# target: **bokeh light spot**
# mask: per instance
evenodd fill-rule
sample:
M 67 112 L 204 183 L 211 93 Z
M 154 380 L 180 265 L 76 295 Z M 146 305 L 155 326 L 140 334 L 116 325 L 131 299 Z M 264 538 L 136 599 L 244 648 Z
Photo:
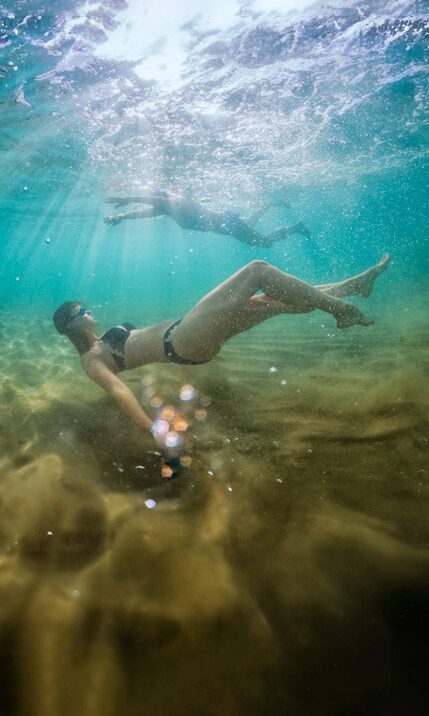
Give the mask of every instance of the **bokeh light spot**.
M 167 405 L 166 407 L 165 405 L 161 413 L 161 417 L 169 421 L 173 419 L 175 415 L 175 409 L 171 406 Z
M 154 423 L 152 429 L 154 435 L 158 436 L 162 436 L 167 434 L 169 429 L 169 425 L 168 421 L 162 418 L 157 418 Z
M 174 431 L 180 432 L 184 432 L 188 429 L 188 424 L 183 415 L 179 414 L 177 414 L 174 419 L 172 424 Z
M 192 385 L 188 384 L 187 384 L 183 386 L 182 387 L 180 391 L 180 397 L 182 401 L 187 401 L 192 400 L 195 396 L 195 391 Z
M 178 433 L 174 431 L 171 431 L 167 433 L 165 440 L 165 446 L 169 448 L 176 447 L 179 441 L 179 437 Z
M 173 475 L 173 470 L 170 466 L 165 463 L 164 463 L 161 468 L 161 474 L 163 478 L 171 478 Z

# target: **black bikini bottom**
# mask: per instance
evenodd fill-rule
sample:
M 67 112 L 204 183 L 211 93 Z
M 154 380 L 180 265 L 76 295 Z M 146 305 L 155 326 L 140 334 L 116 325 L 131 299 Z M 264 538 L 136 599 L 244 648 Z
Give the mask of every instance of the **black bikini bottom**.
M 181 323 L 182 319 L 180 319 L 172 324 L 165 332 L 163 341 L 164 343 L 164 350 L 166 358 L 171 362 L 178 364 L 195 365 L 199 365 L 209 361 L 197 361 L 184 358 L 180 357 L 176 352 L 172 344 L 172 339 L 171 334 L 174 328 Z

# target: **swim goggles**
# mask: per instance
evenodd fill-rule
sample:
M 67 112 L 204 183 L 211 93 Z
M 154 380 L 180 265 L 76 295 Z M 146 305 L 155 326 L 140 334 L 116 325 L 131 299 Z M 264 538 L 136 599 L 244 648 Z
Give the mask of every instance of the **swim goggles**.
M 81 307 L 78 309 L 77 309 L 70 319 L 69 323 L 70 322 L 76 318 L 80 316 L 82 316 L 88 312 L 87 308 Z

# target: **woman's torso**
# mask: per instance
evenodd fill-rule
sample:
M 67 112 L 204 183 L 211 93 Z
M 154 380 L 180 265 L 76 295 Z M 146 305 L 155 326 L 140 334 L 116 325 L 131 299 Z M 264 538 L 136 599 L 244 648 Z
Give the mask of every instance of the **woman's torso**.
M 210 224 L 210 211 L 199 205 L 194 202 L 183 200 L 173 202 L 169 201 L 168 213 L 184 230 L 208 231 Z
M 164 351 L 163 338 L 166 330 L 175 320 L 168 320 L 161 323 L 141 329 L 134 328 L 131 324 L 125 323 L 108 330 L 103 336 L 95 341 L 90 350 L 81 356 L 81 361 L 83 368 L 87 373 L 93 360 L 101 360 L 114 374 L 153 362 L 168 362 Z

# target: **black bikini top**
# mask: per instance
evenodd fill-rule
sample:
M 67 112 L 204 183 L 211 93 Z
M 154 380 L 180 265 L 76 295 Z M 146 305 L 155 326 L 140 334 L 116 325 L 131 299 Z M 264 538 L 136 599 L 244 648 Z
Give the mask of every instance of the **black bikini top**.
M 109 345 L 112 357 L 114 358 L 115 362 L 119 369 L 121 371 L 125 370 L 125 344 L 132 330 L 135 330 L 135 326 L 125 322 L 120 325 L 112 328 L 102 335 L 99 340 L 105 344 Z

